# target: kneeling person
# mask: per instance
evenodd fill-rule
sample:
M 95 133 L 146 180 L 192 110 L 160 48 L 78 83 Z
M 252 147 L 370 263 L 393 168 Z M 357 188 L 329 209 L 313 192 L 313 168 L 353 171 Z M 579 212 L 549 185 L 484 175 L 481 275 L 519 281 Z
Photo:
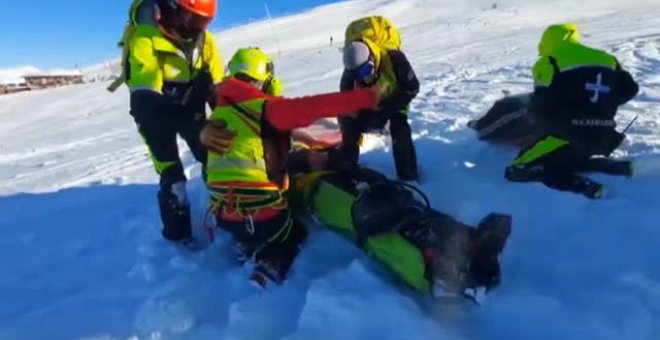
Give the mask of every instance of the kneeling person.
M 285 99 L 273 95 L 277 88 L 272 64 L 267 55 L 257 48 L 246 48 L 236 51 L 229 64 L 229 77 L 216 88 L 216 108 L 210 118 L 211 122 L 224 122 L 226 129 L 236 133 L 231 143 L 214 149 L 214 127 L 209 123 L 202 133 L 202 141 L 213 150 L 224 149 L 225 152 L 209 151 L 207 167 L 207 184 L 212 196 L 213 211 L 220 228 L 229 231 L 236 241 L 238 254 L 241 260 L 254 259 L 257 265 L 251 279 L 264 287 L 269 280 L 279 283 L 283 281 L 305 237 L 305 230 L 293 220 L 287 196 L 289 177 L 286 169 L 288 156 L 291 146 L 291 129 L 309 125 L 319 118 L 334 117 L 376 107 L 380 96 L 377 89 L 361 90 L 293 99 Z
M 582 172 L 602 172 L 617 175 L 632 176 L 631 163 L 626 161 L 614 161 L 607 158 L 620 144 L 625 136 L 615 130 L 616 124 L 614 118 L 619 107 L 633 98 L 638 92 L 638 86 L 630 74 L 623 69 L 615 57 L 603 51 L 590 48 L 579 43 L 577 28 L 572 24 L 552 25 L 544 32 L 539 47 L 540 58 L 533 68 L 535 88 L 529 106 L 529 113 L 532 117 L 537 130 L 542 132 L 534 144 L 521 152 L 519 156 L 506 170 L 506 179 L 520 182 L 539 181 L 554 189 L 579 193 L 591 198 L 600 198 L 603 193 L 603 185 L 576 174 Z
M 340 81 L 340 90 L 347 91 L 359 88 L 368 88 L 383 82 L 391 84 L 378 109 L 361 111 L 354 117 L 342 117 L 338 119 L 342 137 L 342 142 L 338 151 L 339 162 L 346 166 L 357 166 L 360 150 L 360 142 L 364 133 L 375 130 L 383 130 L 389 121 L 394 161 L 398 178 L 404 181 L 418 181 L 418 163 L 408 115 L 410 103 L 418 94 L 420 85 L 414 70 L 400 46 L 401 42 L 398 34 L 388 19 L 381 17 L 366 17 L 355 21 L 348 26 L 346 32 L 346 45 L 343 50 L 343 63 L 345 68 Z

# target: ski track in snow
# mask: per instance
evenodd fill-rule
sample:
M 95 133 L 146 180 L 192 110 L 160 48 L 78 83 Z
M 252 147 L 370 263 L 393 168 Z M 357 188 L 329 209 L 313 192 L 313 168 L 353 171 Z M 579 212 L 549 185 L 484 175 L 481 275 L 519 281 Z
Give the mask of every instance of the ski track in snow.
M 529 91 L 536 43 L 544 25 L 565 19 L 578 20 L 588 42 L 613 51 L 642 85 L 640 96 L 620 110 L 619 122 L 622 127 L 639 115 L 617 157 L 635 157 L 648 166 L 660 165 L 660 5 L 640 0 L 625 9 L 614 0 L 571 2 L 502 1 L 493 10 L 489 1 L 451 3 L 444 0 L 361 0 L 320 7 L 309 12 L 274 20 L 279 35 L 296 37 L 281 41 L 283 52 L 275 54 L 277 68 L 292 96 L 335 89 L 341 74 L 341 58 L 336 46 L 328 46 L 328 36 L 340 37 L 347 21 L 359 15 L 375 12 L 391 16 L 402 29 L 405 46 L 423 84 L 420 94 L 412 106 L 411 118 L 424 182 L 422 186 L 436 208 L 473 225 L 492 210 L 514 215 L 514 230 L 503 256 L 503 283 L 482 307 L 435 304 L 415 296 L 392 280 L 386 272 L 350 243 L 326 229 L 313 230 L 286 284 L 269 291 L 257 293 L 246 281 L 249 270 L 234 264 L 229 238 L 222 234 L 202 252 L 191 254 L 161 240 L 156 199 L 157 181 L 128 111 L 128 94 L 107 94 L 102 83 L 0 97 L 0 260 L 0 339 L 512 339 L 613 339 L 648 340 L 660 338 L 660 226 L 656 218 L 660 188 L 660 176 L 652 173 L 629 180 L 599 175 L 592 177 L 608 185 L 610 196 L 597 202 L 579 196 L 552 191 L 539 184 L 512 184 L 503 179 L 504 168 L 517 151 L 480 144 L 465 123 L 484 112 L 506 89 L 514 94 Z M 256 23 L 220 34 L 227 56 L 239 45 L 259 45 L 276 52 L 268 23 Z M 204 220 L 206 195 L 196 163 L 181 143 L 196 226 Z M 364 163 L 394 176 L 389 137 L 369 135 L 365 146 Z M 317 31 L 298 34 L 313 22 Z M 200 227 L 195 231 L 205 240 L 205 232 Z

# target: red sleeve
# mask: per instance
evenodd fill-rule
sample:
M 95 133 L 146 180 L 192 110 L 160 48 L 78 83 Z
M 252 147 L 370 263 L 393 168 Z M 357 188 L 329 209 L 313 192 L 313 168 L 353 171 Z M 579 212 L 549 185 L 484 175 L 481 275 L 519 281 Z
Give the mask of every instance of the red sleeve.
M 370 89 L 362 89 L 353 91 L 341 92 L 305 97 L 289 99 L 281 98 L 274 98 L 267 101 L 265 105 L 265 115 L 269 122 L 276 128 L 284 131 L 306 126 L 310 125 L 315 121 L 321 118 L 344 116 L 365 109 L 374 109 L 377 105 L 377 97 L 375 92 Z

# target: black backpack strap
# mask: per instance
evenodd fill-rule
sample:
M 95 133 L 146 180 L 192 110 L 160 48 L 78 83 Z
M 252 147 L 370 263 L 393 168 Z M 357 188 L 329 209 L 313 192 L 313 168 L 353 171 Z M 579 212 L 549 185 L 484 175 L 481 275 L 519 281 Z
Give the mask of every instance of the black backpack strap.
M 408 227 L 418 224 L 429 216 L 431 211 L 428 200 L 424 194 L 418 189 L 405 183 L 394 181 L 386 180 L 371 184 L 358 194 L 351 208 L 351 216 L 357 237 L 357 242 L 362 248 L 369 237 L 400 231 Z
M 555 72 L 555 74 L 560 73 L 561 71 L 557 61 L 555 57 L 549 56 L 548 58 L 550 63 L 552 66 Z

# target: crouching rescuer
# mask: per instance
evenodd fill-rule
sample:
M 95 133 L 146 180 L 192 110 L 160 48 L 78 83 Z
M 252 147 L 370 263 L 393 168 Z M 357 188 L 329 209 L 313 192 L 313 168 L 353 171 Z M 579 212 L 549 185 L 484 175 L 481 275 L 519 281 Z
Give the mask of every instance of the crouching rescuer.
M 368 88 L 382 82 L 391 84 L 379 108 L 375 110 L 362 110 L 354 117 L 342 117 L 338 119 L 342 137 L 342 142 L 339 149 L 339 161 L 348 166 L 357 166 L 361 141 L 364 133 L 383 130 L 389 122 L 393 153 L 398 179 L 406 181 L 418 181 L 417 158 L 408 117 L 410 103 L 418 94 L 420 85 L 416 75 L 401 47 L 401 39 L 399 33 L 388 19 L 380 16 L 373 16 L 356 20 L 347 27 L 345 37 L 346 45 L 343 50 L 343 63 L 345 68 L 340 83 L 340 90 L 346 91 L 358 88 Z
M 632 162 L 608 159 L 626 136 L 616 131 L 615 116 L 619 107 L 635 97 L 639 89 L 629 72 L 625 71 L 615 57 L 605 52 L 580 44 L 577 28 L 572 24 L 557 24 L 546 29 L 539 44 L 540 58 L 533 68 L 535 88 L 530 101 L 528 110 L 534 122 L 536 132 L 540 137 L 529 147 L 523 150 L 506 170 L 506 178 L 512 181 L 523 182 L 539 181 L 554 189 L 579 193 L 591 198 L 599 198 L 604 194 L 603 185 L 578 174 L 585 172 L 601 172 L 614 175 L 632 176 Z
M 294 203 L 299 220 L 309 224 L 321 224 L 344 235 L 353 240 L 370 255 L 380 262 L 404 283 L 418 291 L 435 297 L 460 296 L 475 300 L 481 298 L 483 293 L 499 285 L 501 278 L 499 257 L 511 232 L 511 216 L 492 213 L 484 218 L 476 229 L 432 208 L 423 193 L 408 184 L 389 180 L 383 175 L 370 169 L 362 168 L 352 172 L 316 172 L 300 176 L 294 183 Z
M 382 89 L 368 89 L 291 99 L 287 99 L 277 96 L 279 81 L 274 76 L 274 67 L 267 55 L 257 48 L 243 48 L 236 51 L 229 64 L 229 77 L 216 88 L 216 108 L 209 120 L 226 125 L 226 129 L 235 133 L 230 145 L 225 146 L 222 153 L 213 147 L 216 130 L 211 127 L 205 128 L 201 135 L 202 142 L 209 147 L 207 169 L 207 185 L 212 195 L 212 209 L 219 228 L 230 232 L 235 241 L 239 261 L 253 260 L 256 264 L 251 280 L 264 287 L 270 281 L 279 283 L 284 280 L 306 234 L 304 227 L 293 218 L 288 198 L 289 180 L 287 168 L 291 143 L 291 129 L 309 125 L 319 118 L 341 116 L 365 109 L 372 109 L 377 107 Z

